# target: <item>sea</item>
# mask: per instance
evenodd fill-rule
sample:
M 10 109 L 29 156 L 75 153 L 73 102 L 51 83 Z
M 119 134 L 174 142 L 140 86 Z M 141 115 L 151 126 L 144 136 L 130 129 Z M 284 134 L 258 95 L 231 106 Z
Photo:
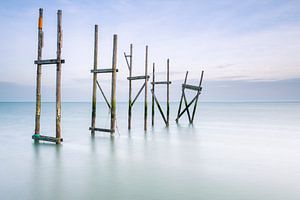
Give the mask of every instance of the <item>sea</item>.
M 141 101 L 134 105 L 132 113 L 132 130 L 127 129 L 128 104 L 124 103 L 117 103 L 117 130 L 113 138 L 107 133 L 97 132 L 93 138 L 89 130 L 91 123 L 91 102 L 62 102 L 62 131 L 63 143 L 59 145 L 45 142 L 35 143 L 31 138 L 34 132 L 35 102 L 0 102 L 0 199 L 29 199 L 98 199 L 111 200 L 115 199 L 130 200 L 239 200 L 300 200 L 300 102 L 199 102 L 193 124 L 189 124 L 186 114 L 176 124 L 175 120 L 179 103 L 170 103 L 170 126 L 166 127 L 158 110 L 155 110 L 155 125 L 151 126 L 151 103 L 148 104 L 148 130 L 144 131 L 144 106 Z M 55 103 L 42 103 L 41 135 L 55 136 Z M 105 103 L 98 103 L 96 127 L 109 129 L 110 123 L 109 113 Z M 166 105 L 161 103 L 165 112 Z

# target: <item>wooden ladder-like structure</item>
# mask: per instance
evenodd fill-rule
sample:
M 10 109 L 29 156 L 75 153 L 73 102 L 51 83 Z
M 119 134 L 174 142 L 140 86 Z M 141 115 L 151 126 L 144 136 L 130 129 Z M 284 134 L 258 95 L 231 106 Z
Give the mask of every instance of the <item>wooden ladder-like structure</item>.
M 131 129 L 131 122 L 132 108 L 137 99 L 144 89 L 144 130 L 147 130 L 147 96 L 148 84 L 147 84 L 150 77 L 148 74 L 147 70 L 148 66 L 148 46 L 146 46 L 145 55 L 145 75 L 136 76 L 132 76 L 132 72 L 133 46 L 134 45 L 130 44 L 130 53 L 128 54 L 127 55 L 124 51 L 124 56 L 126 61 L 129 72 L 129 77 L 127 77 L 127 78 L 129 82 L 129 92 L 128 111 L 128 129 Z M 144 80 L 144 84 L 143 84 L 135 97 L 132 102 L 132 81 L 135 80 Z M 128 59 L 129 57 L 129 61 Z
M 171 82 L 169 79 L 169 59 L 167 59 L 167 80 L 165 81 L 155 81 L 155 63 L 153 63 L 153 67 L 152 82 L 151 81 L 152 87 L 151 91 L 152 95 L 152 126 L 154 126 L 154 120 L 155 104 L 156 102 L 156 106 L 157 106 L 162 117 L 164 122 L 165 122 L 166 126 L 169 126 L 169 106 L 169 90 Z M 167 103 L 166 117 L 157 98 L 155 94 L 155 85 L 166 85 L 167 87 L 167 98 L 166 105 Z
M 192 124 L 194 119 L 195 114 L 199 96 L 201 94 L 202 88 L 202 86 L 201 88 L 204 72 L 203 70 L 201 73 L 201 77 L 199 83 L 199 85 L 197 86 L 187 84 L 188 71 L 187 70 L 184 82 L 184 84 L 182 84 L 182 93 L 180 102 L 177 116 L 176 120 L 177 124 L 179 119 L 186 111 L 188 116 L 189 122 L 190 123 Z M 187 100 L 185 93 L 185 89 L 187 89 L 192 90 L 197 92 L 193 99 L 188 103 Z M 189 109 L 189 107 L 194 103 L 193 111 L 191 116 Z M 184 101 L 185 107 L 181 112 L 182 101 Z
M 37 142 L 41 140 L 44 141 L 54 142 L 60 144 L 63 140 L 61 136 L 61 64 L 65 63 L 65 60 L 61 59 L 62 39 L 62 11 L 58 9 L 57 16 L 57 55 L 56 59 L 52 59 L 42 60 L 42 50 L 44 42 L 43 41 L 44 37 L 43 30 L 43 9 L 41 8 L 39 9 L 38 32 L 38 54 L 37 58 L 34 62 L 37 66 L 36 89 L 36 102 L 35 125 L 35 132 L 32 136 L 32 140 L 33 139 Z M 45 136 L 40 134 L 40 127 L 41 105 L 41 81 L 42 65 L 49 65 L 54 63 L 56 66 L 56 137 Z
M 116 33 L 113 37 L 113 49 L 112 64 L 112 68 L 104 69 L 97 69 L 98 61 L 98 25 L 95 25 L 94 44 L 94 63 L 93 70 L 91 70 L 91 73 L 93 73 L 93 84 L 92 105 L 92 116 L 91 127 L 88 129 L 91 130 L 91 134 L 94 135 L 96 131 L 107 132 L 111 134 L 113 137 L 116 129 L 116 72 L 118 72 L 118 69 L 116 68 L 117 62 L 117 37 Z M 110 111 L 111 122 L 110 123 L 110 129 L 104 128 L 96 128 L 96 108 L 97 100 L 96 95 L 97 91 L 97 85 Z M 100 84 L 97 79 L 97 76 L 100 72 L 100 74 L 105 73 L 111 73 L 112 75 L 111 90 L 111 100 L 110 103 L 104 93 L 103 89 L 101 88 Z

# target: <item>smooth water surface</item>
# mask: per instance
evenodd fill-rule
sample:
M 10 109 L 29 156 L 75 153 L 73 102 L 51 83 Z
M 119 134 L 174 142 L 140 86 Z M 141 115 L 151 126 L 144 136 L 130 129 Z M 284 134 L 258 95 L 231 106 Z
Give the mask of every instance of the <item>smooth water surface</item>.
M 34 129 L 34 123 L 35 103 L 0 103 L 0 199 L 155 199 L 192 199 L 211 200 L 226 199 L 231 200 L 238 199 L 287 200 L 300 198 L 300 103 L 204 103 L 200 101 L 193 126 L 189 125 L 186 118 L 182 118 L 177 126 L 174 120 L 178 109 L 178 103 L 171 103 L 171 123 L 169 128 L 165 127 L 157 110 L 155 120 L 155 128 L 151 127 L 151 115 L 150 104 L 148 108 L 148 132 L 143 132 L 143 103 L 138 103 L 133 110 L 132 131 L 127 132 L 127 103 L 121 103 L 117 104 L 118 116 L 118 132 L 112 140 L 107 133 L 96 133 L 96 137 L 91 137 L 89 130 L 91 114 L 91 103 L 63 103 L 62 110 L 62 134 L 64 141 L 62 145 L 57 145 L 46 143 L 35 144 L 31 139 Z M 41 132 L 45 135 L 55 136 L 55 103 L 43 103 L 42 107 Z M 109 127 L 109 116 L 104 103 L 99 103 L 97 113 L 97 127 Z

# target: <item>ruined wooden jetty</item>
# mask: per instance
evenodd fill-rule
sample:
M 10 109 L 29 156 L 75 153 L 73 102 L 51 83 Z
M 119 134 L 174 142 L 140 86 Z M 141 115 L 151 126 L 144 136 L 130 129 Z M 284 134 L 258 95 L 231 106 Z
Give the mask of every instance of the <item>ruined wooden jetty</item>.
M 144 130 L 147 130 L 147 95 L 148 85 L 148 81 L 150 77 L 148 74 L 148 46 L 146 46 L 145 53 L 145 73 L 144 75 L 136 76 L 132 76 L 132 70 L 133 62 L 132 64 L 133 58 L 133 46 L 134 45 L 130 44 L 130 50 L 129 54 L 126 54 L 124 51 L 124 56 L 126 61 L 129 72 L 129 77 L 127 77 L 127 78 L 129 82 L 129 92 L 128 111 L 128 129 L 131 129 L 131 122 L 132 108 L 134 104 L 144 89 Z M 134 80 L 144 80 L 144 83 L 140 88 L 137 94 L 133 100 L 132 102 L 132 81 Z M 129 57 L 129 61 L 128 59 Z
M 61 136 L 61 64 L 65 63 L 65 60 L 61 59 L 62 39 L 62 11 L 58 9 L 57 16 L 57 52 L 56 50 L 57 55 L 56 59 L 50 59 L 42 60 L 42 50 L 44 42 L 43 23 L 43 9 L 41 8 L 39 9 L 38 30 L 38 53 L 37 58 L 34 62 L 37 66 L 36 89 L 36 102 L 35 125 L 35 133 L 32 137 L 36 142 L 41 140 L 44 141 L 54 142 L 60 144 L 63 140 Z M 41 105 L 41 83 L 42 65 L 50 65 L 52 64 L 56 65 L 56 137 L 45 136 L 40 134 L 40 127 Z
M 118 72 L 118 69 L 116 68 L 117 62 L 117 37 L 116 33 L 113 37 L 113 49 L 112 64 L 112 68 L 102 69 L 98 69 L 98 25 L 95 25 L 94 40 L 94 63 L 93 70 L 91 70 L 91 73 L 93 73 L 93 84 L 92 105 L 92 114 L 91 127 L 88 129 L 91 130 L 91 134 L 94 135 L 96 131 L 107 132 L 111 134 L 113 137 L 116 129 L 116 72 Z M 96 115 L 97 95 L 97 85 L 110 111 L 110 117 L 111 119 L 110 124 L 110 128 L 96 128 Z M 106 73 L 110 73 L 112 74 L 111 83 L 111 101 L 109 102 L 100 84 L 97 79 L 97 75 L 99 74 L 103 74 Z
M 201 88 L 204 72 L 203 70 L 201 73 L 201 77 L 199 83 L 199 85 L 197 86 L 187 84 L 188 71 L 187 70 L 184 82 L 182 85 L 182 93 L 180 102 L 177 116 L 176 121 L 178 123 L 180 117 L 186 112 L 190 123 L 192 124 L 194 119 L 195 114 L 199 96 L 201 94 L 202 88 L 202 86 Z M 186 89 L 196 91 L 196 94 L 189 103 L 188 103 L 185 92 Z M 189 108 L 194 102 L 194 105 L 192 115 L 190 113 Z M 182 101 L 184 101 L 185 108 L 181 111 Z
M 169 59 L 167 59 L 167 73 L 166 81 L 155 81 L 155 63 L 153 63 L 153 67 L 152 82 L 151 81 L 152 87 L 151 91 L 152 95 L 152 126 L 154 126 L 154 120 L 155 108 L 155 104 L 156 104 L 164 122 L 167 125 L 165 126 L 169 126 L 169 115 L 170 111 L 169 98 L 169 91 L 171 82 L 169 78 Z M 166 113 L 166 117 L 161 106 L 155 94 L 155 85 L 166 85 L 167 87 L 167 93 L 166 102 L 167 106 Z

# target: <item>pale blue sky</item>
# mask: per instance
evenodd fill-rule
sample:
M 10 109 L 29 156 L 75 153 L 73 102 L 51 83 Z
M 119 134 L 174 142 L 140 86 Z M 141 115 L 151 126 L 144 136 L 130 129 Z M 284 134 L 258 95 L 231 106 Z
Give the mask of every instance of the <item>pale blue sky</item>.
M 171 58 L 171 79 L 180 81 L 184 76 L 185 69 L 191 71 L 191 78 L 197 78 L 201 70 L 205 69 L 205 81 L 212 82 L 217 82 L 221 84 L 219 89 L 212 87 L 214 93 L 223 93 L 221 85 L 228 81 L 229 85 L 235 81 L 258 83 L 268 81 L 272 84 L 266 90 L 275 90 L 278 82 L 282 83 L 286 80 L 290 86 L 291 81 L 300 78 L 300 58 L 299 54 L 300 46 L 300 1 L 276 0 L 249 0 L 245 1 L 233 0 L 204 1 L 198 0 L 185 1 L 181 0 L 165 0 L 143 1 L 124 0 L 104 1 L 73 1 L 69 0 L 49 1 L 12 0 L 0 2 L 1 43 L 0 50 L 0 90 L 7 91 L 4 96 L 0 96 L 0 100 L 29 99 L 34 99 L 35 76 L 36 67 L 32 63 L 36 57 L 37 41 L 37 20 L 39 7 L 44 8 L 44 27 L 45 37 L 44 58 L 55 58 L 56 42 L 56 9 L 63 9 L 63 27 L 64 35 L 63 56 L 66 60 L 63 69 L 63 94 L 67 94 L 71 91 L 76 91 L 77 95 L 68 97 L 63 95 L 67 100 L 78 99 L 89 100 L 91 88 L 91 75 L 89 71 L 93 62 L 93 27 L 96 22 L 100 27 L 100 67 L 106 67 L 111 65 L 111 56 L 112 34 L 117 33 L 119 38 L 118 80 L 123 83 L 127 75 L 127 70 L 122 52 L 127 51 L 130 43 L 134 43 L 134 73 L 139 74 L 143 72 L 144 45 L 149 44 L 150 63 L 156 62 L 158 71 L 165 71 L 165 62 L 167 58 Z M 45 66 L 43 72 L 43 88 L 50 88 L 49 98 L 52 97 L 55 75 L 53 67 Z M 126 83 L 121 85 L 118 90 L 120 99 L 126 99 L 127 95 Z M 257 97 L 265 95 L 263 91 L 258 90 Z M 295 87 L 299 86 L 299 81 L 292 81 Z M 20 95 L 25 91 L 27 87 L 29 95 Z M 18 94 L 18 90 L 23 90 L 16 97 L 12 91 Z M 291 94 L 296 92 L 291 89 Z M 179 89 L 173 88 L 174 92 Z

